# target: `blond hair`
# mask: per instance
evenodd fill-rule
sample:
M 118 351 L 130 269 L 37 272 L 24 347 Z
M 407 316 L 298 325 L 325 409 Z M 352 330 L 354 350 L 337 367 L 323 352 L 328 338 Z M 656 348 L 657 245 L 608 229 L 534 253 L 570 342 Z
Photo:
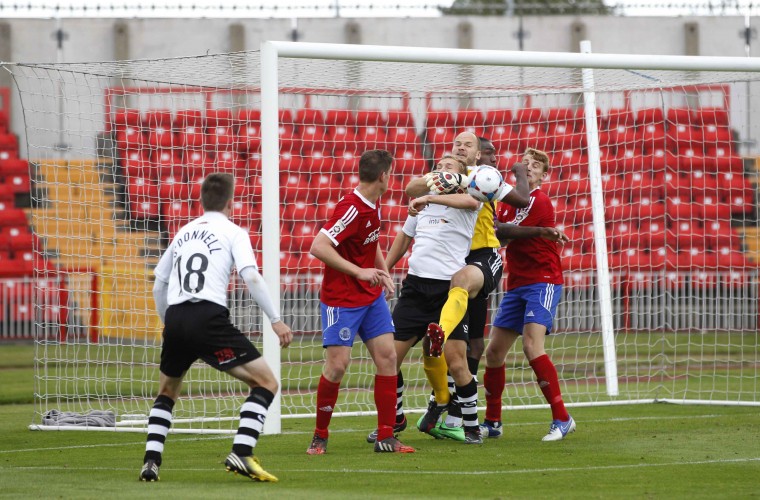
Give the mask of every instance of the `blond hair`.
M 455 161 L 459 164 L 461 173 L 466 173 L 467 171 L 467 166 L 465 162 L 458 157 L 450 153 L 446 153 L 448 154 L 445 154 L 439 159 L 437 163 L 440 163 L 442 160 L 447 159 L 451 159 Z
M 543 165 L 544 167 L 543 171 L 547 173 L 550 167 L 550 163 L 548 154 L 543 151 L 533 148 L 527 148 L 523 156 L 529 156 Z

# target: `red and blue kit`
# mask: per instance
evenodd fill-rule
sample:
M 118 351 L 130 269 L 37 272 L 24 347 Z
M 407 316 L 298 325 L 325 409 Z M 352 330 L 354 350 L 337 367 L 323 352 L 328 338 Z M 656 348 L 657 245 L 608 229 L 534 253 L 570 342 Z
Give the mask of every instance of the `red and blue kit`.
M 374 268 L 380 231 L 379 203 L 372 203 L 362 196 L 358 191 L 354 190 L 339 201 L 332 216 L 321 231 L 329 237 L 341 257 L 362 268 Z M 339 271 L 325 266 L 320 299 L 326 306 L 341 307 L 359 307 L 371 304 L 382 294 L 382 286 L 372 286 L 369 282 L 358 280 Z
M 538 283 L 563 284 L 563 278 L 559 250 L 556 243 L 543 238 L 537 238 L 518 239 L 511 241 L 506 247 L 507 275 L 507 290 Z M 530 193 L 530 204 L 524 208 L 515 208 L 505 203 L 499 204 L 500 210 L 497 219 L 501 222 L 530 227 L 555 227 L 555 218 L 554 209 L 549 197 L 537 188 Z

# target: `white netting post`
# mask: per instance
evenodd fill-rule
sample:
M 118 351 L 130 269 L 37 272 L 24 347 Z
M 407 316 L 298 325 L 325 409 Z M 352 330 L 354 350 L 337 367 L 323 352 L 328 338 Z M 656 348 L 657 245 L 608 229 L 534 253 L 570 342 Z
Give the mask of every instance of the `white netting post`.
M 262 219 L 262 240 L 263 276 L 269 287 L 276 309 L 280 310 L 280 219 L 279 174 L 278 101 L 279 97 L 278 80 L 278 58 L 276 50 L 271 44 L 264 42 L 261 49 L 261 134 L 262 168 L 261 172 L 262 188 L 262 214 L 266 214 Z M 268 322 L 264 322 L 264 334 L 263 338 L 264 356 L 274 373 L 278 382 L 281 383 L 281 349 L 277 338 Z M 270 406 L 264 429 L 266 433 L 279 433 L 281 429 L 281 392 L 279 390 Z
M 597 289 L 599 297 L 604 353 L 605 376 L 608 396 L 618 396 L 617 364 L 615 352 L 611 286 L 607 252 L 604 204 L 604 196 L 602 190 L 602 181 L 597 118 L 596 99 L 594 91 L 593 69 L 584 68 L 582 72 L 583 76 L 585 125 L 587 132 L 589 175 L 592 204 L 594 235 L 597 269 Z M 582 41 L 580 45 L 581 53 L 591 53 L 591 46 L 590 41 Z

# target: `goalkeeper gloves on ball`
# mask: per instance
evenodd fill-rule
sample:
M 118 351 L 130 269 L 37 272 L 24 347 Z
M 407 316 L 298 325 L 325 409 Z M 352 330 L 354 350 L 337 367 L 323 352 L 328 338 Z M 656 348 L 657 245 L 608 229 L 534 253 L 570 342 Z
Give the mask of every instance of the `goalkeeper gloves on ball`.
M 469 182 L 469 178 L 465 175 L 448 172 L 430 172 L 424 176 L 429 189 L 436 194 L 441 194 L 464 193 Z

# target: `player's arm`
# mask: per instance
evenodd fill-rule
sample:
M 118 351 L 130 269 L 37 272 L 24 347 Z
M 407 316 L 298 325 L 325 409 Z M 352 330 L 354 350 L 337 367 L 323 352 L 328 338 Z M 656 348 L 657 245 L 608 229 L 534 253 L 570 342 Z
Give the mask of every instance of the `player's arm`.
M 528 206 L 530 202 L 530 190 L 527 178 L 527 167 L 523 162 L 518 162 L 513 165 L 511 170 L 514 175 L 516 180 L 514 188 L 505 183 L 501 188 L 506 192 L 503 194 L 497 194 L 497 199 L 518 208 L 524 208 Z
M 168 307 L 168 290 L 170 273 L 173 265 L 172 256 L 172 246 L 170 245 L 161 257 L 154 271 L 155 279 L 153 289 L 153 294 L 156 310 L 162 322 L 165 322 L 165 314 Z
M 426 176 L 416 178 L 411 180 L 407 185 L 405 189 L 406 194 L 411 198 L 422 196 L 430 192 L 428 185 L 427 179 L 429 174 L 424 175 Z
M 276 310 L 265 282 L 262 276 L 254 266 L 248 266 L 237 272 L 244 281 L 251 295 L 262 310 L 266 314 L 270 321 L 273 329 L 279 338 L 281 347 L 286 347 L 292 342 L 292 332 L 289 326 L 283 322 L 278 311 Z
M 401 230 L 399 230 L 385 259 L 386 265 L 388 270 L 393 269 L 398 262 L 408 250 L 413 238 L 405 233 Z
M 329 237 L 324 232 L 320 231 L 315 238 L 310 250 L 310 254 L 324 263 L 331 268 L 341 272 L 359 280 L 368 281 L 375 286 L 381 283 L 382 278 L 390 278 L 388 272 L 381 269 L 374 268 L 370 269 L 361 268 L 345 259 L 338 253 Z
M 453 208 L 469 210 L 479 210 L 481 203 L 471 196 L 466 194 L 451 194 L 449 195 L 425 195 L 411 200 L 409 205 L 410 209 L 410 215 L 412 210 L 420 211 L 429 204 L 438 204 Z
M 153 288 L 153 295 L 157 312 L 162 322 L 165 322 L 165 314 L 168 307 L 167 290 L 168 292 L 168 283 L 156 277 Z
M 519 239 L 524 239 L 536 237 L 540 237 L 557 243 L 563 245 L 569 241 L 569 237 L 563 233 L 560 229 L 551 227 L 521 226 L 510 223 L 503 223 L 497 222 L 495 226 L 496 235 L 502 245 L 504 245 L 512 240 Z

